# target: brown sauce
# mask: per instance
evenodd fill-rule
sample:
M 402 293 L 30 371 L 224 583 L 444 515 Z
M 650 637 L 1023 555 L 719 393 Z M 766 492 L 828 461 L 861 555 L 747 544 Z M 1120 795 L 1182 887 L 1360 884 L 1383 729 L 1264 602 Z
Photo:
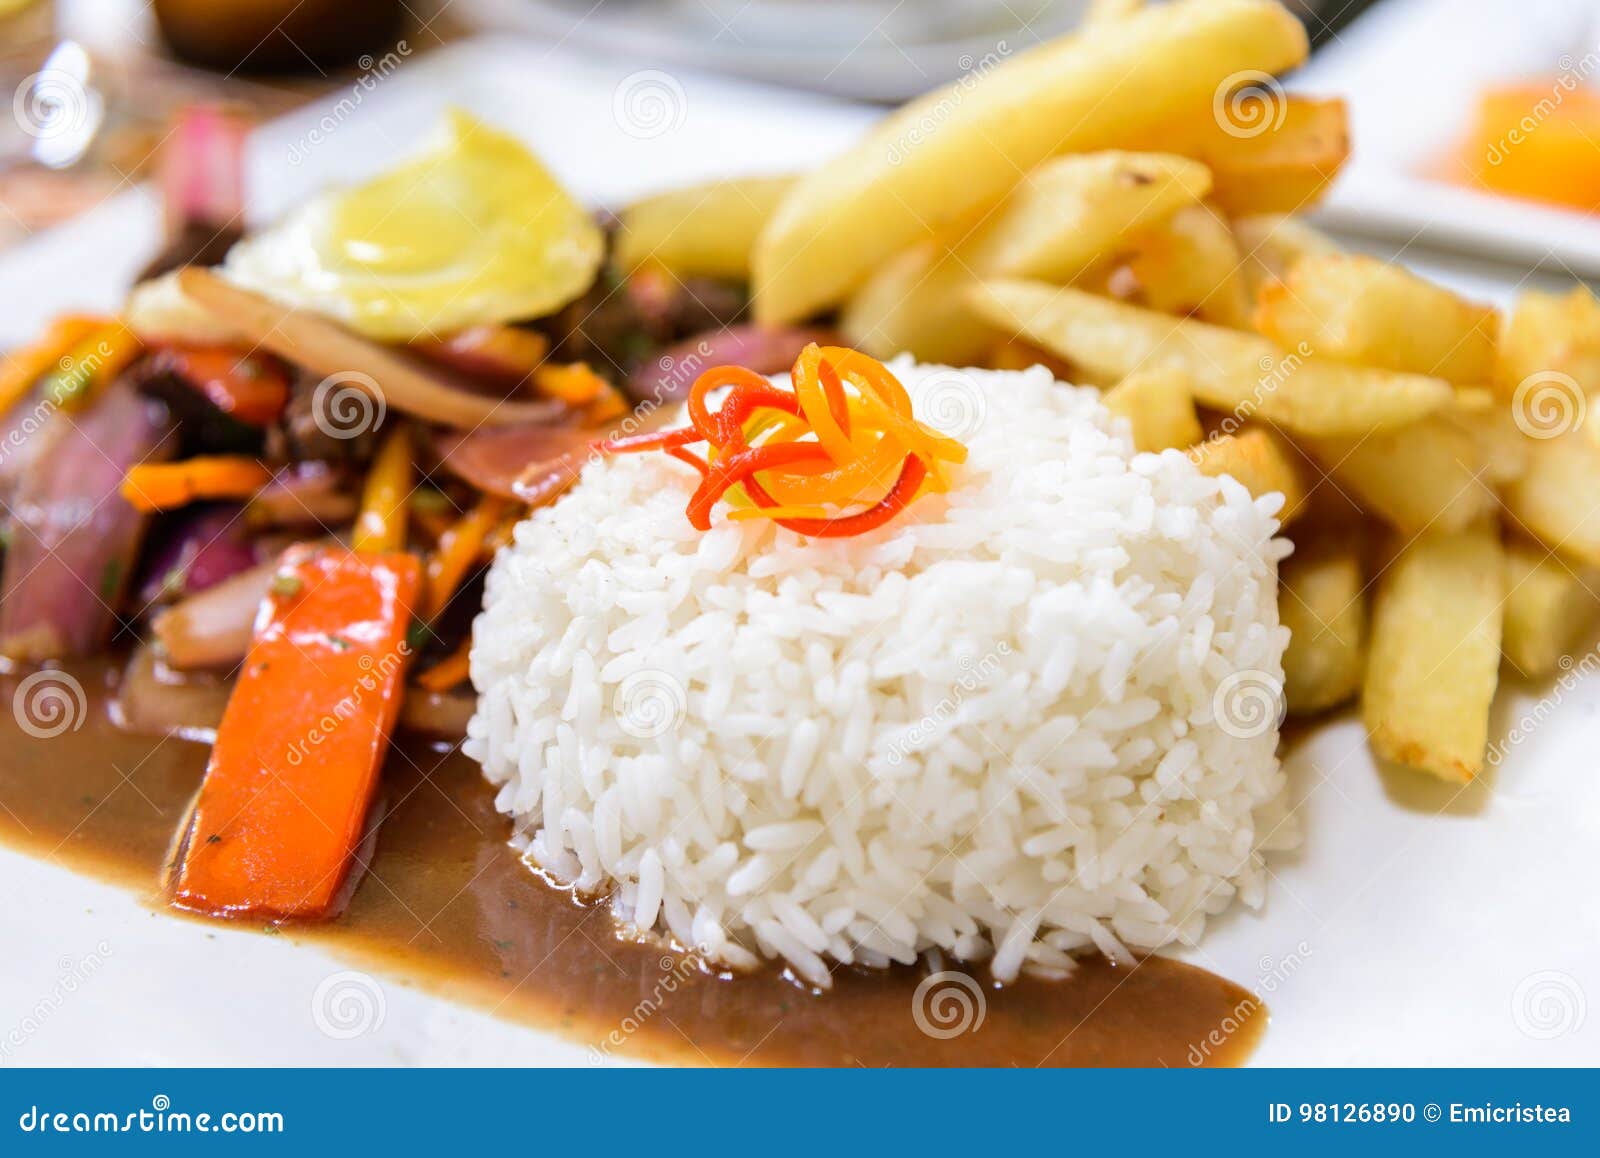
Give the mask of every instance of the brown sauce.
M 364 965 L 569 1037 L 596 1053 L 691 1064 L 1064 1066 L 1238 1064 L 1249 1056 L 1266 1023 L 1265 1009 L 1247 990 L 1201 969 L 1156 956 L 1128 968 L 1088 958 L 1069 982 L 1024 979 L 1001 990 L 982 983 L 982 1020 L 972 1015 L 971 990 L 949 981 L 917 993 L 929 970 L 837 971 L 833 991 L 817 995 L 774 970 L 732 979 L 705 973 L 657 946 L 619 940 L 603 907 L 579 903 L 529 870 L 507 845 L 508 828 L 471 760 L 408 741 L 389 762 L 385 782 L 387 807 L 370 868 L 342 918 L 323 926 L 284 929 L 294 939 L 314 940 Z M 111 669 L 87 665 L 74 670 L 87 695 L 82 725 L 53 736 L 28 734 L 13 711 L 0 711 L 0 839 L 34 855 L 131 886 L 160 908 L 159 881 L 203 772 L 207 749 L 196 743 L 128 736 L 109 719 Z M 4 706 L 12 707 L 20 677 L 0 677 Z M 948 1038 L 923 1033 L 913 1012 L 938 1034 L 968 1024 Z

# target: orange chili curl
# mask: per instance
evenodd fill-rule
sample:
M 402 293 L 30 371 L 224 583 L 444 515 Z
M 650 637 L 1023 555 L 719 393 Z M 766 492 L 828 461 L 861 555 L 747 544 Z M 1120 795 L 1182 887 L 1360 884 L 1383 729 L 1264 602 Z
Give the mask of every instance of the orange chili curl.
M 791 389 L 785 390 L 754 371 L 733 364 L 710 368 L 695 381 L 687 399 L 688 428 L 599 441 L 593 447 L 603 453 L 634 453 L 658 449 L 695 468 L 702 478 L 685 511 L 695 528 L 708 531 L 714 506 L 730 494 L 747 504 L 735 517 L 765 517 L 794 532 L 811 537 L 847 537 L 876 529 L 907 508 L 927 485 L 943 490 L 939 464 L 965 462 L 967 448 L 914 419 L 909 393 L 883 364 L 856 350 L 810 344 L 802 351 L 790 372 Z M 711 408 L 709 395 L 726 389 L 719 407 Z M 703 458 L 686 447 L 703 442 L 708 447 Z M 810 510 L 829 513 L 811 518 Z

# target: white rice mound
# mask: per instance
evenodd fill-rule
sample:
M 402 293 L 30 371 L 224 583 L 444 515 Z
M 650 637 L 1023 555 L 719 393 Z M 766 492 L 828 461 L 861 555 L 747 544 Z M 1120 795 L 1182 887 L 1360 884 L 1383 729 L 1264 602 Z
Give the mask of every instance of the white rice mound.
M 1276 565 L 1289 546 L 1274 536 L 1281 496 L 1254 499 L 1235 480 L 1204 477 L 1181 452 L 1141 454 L 1091 390 L 1062 386 L 1042 367 L 1019 373 L 960 370 L 894 362 L 923 419 L 963 438 L 971 452 L 949 495 L 924 497 L 887 527 L 856 539 L 808 541 L 763 521 L 729 522 L 721 505 L 709 534 L 692 529 L 683 511 L 696 476 L 663 454 L 630 455 L 590 464 L 569 496 L 525 520 L 493 565 L 470 659 L 479 702 L 464 750 L 481 762 L 531 861 L 558 880 L 610 896 L 616 919 L 739 969 L 776 957 L 819 988 L 837 963 L 909 963 L 928 949 L 990 965 L 1002 983 L 1023 970 L 1065 976 L 1075 950 L 1113 954 L 1199 939 L 1208 915 L 1263 899 L 1265 849 L 1292 845 L 1276 748 L 1286 630 L 1277 624 Z

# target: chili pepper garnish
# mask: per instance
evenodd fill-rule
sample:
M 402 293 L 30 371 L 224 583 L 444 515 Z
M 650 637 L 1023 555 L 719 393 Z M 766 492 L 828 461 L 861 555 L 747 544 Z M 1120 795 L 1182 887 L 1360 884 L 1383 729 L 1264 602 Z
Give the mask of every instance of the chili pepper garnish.
M 693 467 L 702 477 L 685 511 L 692 526 L 708 531 L 714 507 L 725 497 L 736 503 L 733 519 L 767 518 L 796 533 L 813 537 L 848 537 L 879 528 L 909 506 L 923 491 L 946 489 L 942 465 L 965 462 L 967 448 L 915 419 L 909 394 L 884 364 L 856 350 L 810 344 L 802 351 L 790 373 L 791 389 L 783 389 L 754 371 L 735 365 L 712 366 L 694 382 L 686 403 L 688 427 L 603 440 L 593 445 L 602 453 L 661 451 Z M 705 457 L 688 448 L 705 443 Z M 725 390 L 715 409 L 710 395 Z

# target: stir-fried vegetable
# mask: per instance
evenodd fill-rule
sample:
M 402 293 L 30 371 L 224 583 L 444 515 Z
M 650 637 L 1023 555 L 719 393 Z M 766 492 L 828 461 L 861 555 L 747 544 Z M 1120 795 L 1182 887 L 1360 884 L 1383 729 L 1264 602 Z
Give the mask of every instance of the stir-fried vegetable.
M 68 357 L 81 341 L 105 325 L 104 319 L 78 315 L 69 315 L 57 319 L 37 342 L 20 350 L 7 353 L 0 368 L 0 410 L 6 410 L 21 400 L 44 375 L 56 369 L 62 359 Z
M 423 577 L 416 557 L 402 552 L 355 553 L 339 547 L 296 546 L 284 554 L 258 629 L 222 720 L 200 792 L 174 888 L 176 904 L 215 916 L 320 919 L 334 914 L 363 834 L 391 731 L 401 707 L 409 648 L 405 641 Z
M 401 422 L 386 438 L 369 472 L 364 489 L 362 504 L 355 524 L 354 547 L 360 551 L 395 551 L 404 545 L 408 502 L 412 490 L 414 477 L 409 428 Z
M 529 424 L 479 429 L 465 433 L 447 432 L 434 438 L 434 450 L 444 470 L 481 491 L 506 498 L 517 498 L 533 506 L 554 497 L 575 482 L 583 465 L 594 455 L 590 447 L 598 432 L 593 428 L 576 424 Z M 539 482 L 533 487 L 527 483 L 536 476 Z
M 472 378 L 512 389 L 528 381 L 550 352 L 549 338 L 537 331 L 509 325 L 485 324 L 470 327 L 442 339 L 411 343 L 410 348 L 430 360 Z
M 43 396 L 52 404 L 68 411 L 85 409 L 142 351 L 142 344 L 136 335 L 119 321 L 108 321 L 85 334 L 59 361 L 42 385 Z
M 160 368 L 168 370 L 198 391 L 220 411 L 237 421 L 250 426 L 267 426 L 282 414 L 290 393 L 288 376 L 275 359 L 239 352 L 232 347 L 173 347 L 161 351 L 155 359 Z
M 504 499 L 488 494 L 441 536 L 435 551 L 429 558 L 426 566 L 427 588 L 423 609 L 424 618 L 432 620 L 442 612 L 467 574 L 481 559 L 485 542 L 501 521 L 508 505 Z
M 244 657 L 250 644 L 256 612 L 269 592 L 278 568 L 273 561 L 233 575 L 159 613 L 151 624 L 151 632 L 166 662 L 179 669 L 231 667 Z
M 464 644 L 447 657 L 415 677 L 415 682 L 423 689 L 434 692 L 445 692 L 468 679 L 469 667 L 470 644 Z
M 128 469 L 170 453 L 172 428 L 164 407 L 119 384 L 110 388 L 86 414 L 71 417 L 55 415 L 50 424 L 62 424 L 49 448 L 24 476 L 13 499 L 11 529 L 0 596 L 0 653 L 17 659 L 40 660 L 95 653 L 109 643 L 123 592 L 135 568 L 147 518 L 117 493 Z
M 264 486 L 251 497 L 245 509 L 245 521 L 253 528 L 290 527 L 333 527 L 348 524 L 357 512 L 358 498 L 350 491 L 347 473 L 335 465 L 319 460 L 308 460 L 289 465 L 281 470 Z
M 154 464 L 144 463 L 129 469 L 120 489 L 122 496 L 139 511 L 149 512 L 176 508 L 198 500 L 215 499 L 247 499 L 272 479 L 272 472 L 257 460 L 240 456 L 202 456 L 175 463 Z
M 233 284 L 208 271 L 192 267 L 182 271 L 179 280 L 184 294 L 236 327 L 249 341 L 317 374 L 330 376 L 346 386 L 373 392 L 390 408 L 454 427 L 557 420 L 568 411 L 565 405 L 556 400 L 524 401 L 500 400 L 450 385 L 447 380 L 396 349 L 376 343 L 327 318 L 279 304 L 259 294 Z

